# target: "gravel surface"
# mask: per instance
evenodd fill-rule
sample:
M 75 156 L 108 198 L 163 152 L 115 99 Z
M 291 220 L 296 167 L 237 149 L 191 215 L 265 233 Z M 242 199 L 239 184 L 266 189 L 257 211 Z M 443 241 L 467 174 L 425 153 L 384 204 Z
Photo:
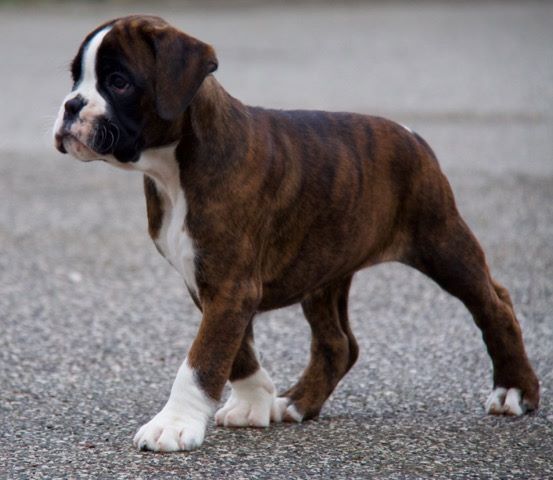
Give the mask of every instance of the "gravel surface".
M 402 3 L 358 5 L 239 8 L 211 7 L 116 8 L 105 5 L 0 10 L 0 186 L 0 478 L 553 478 L 553 470 L 553 90 L 553 5 L 549 3 Z M 210 427 L 205 444 L 198 452 L 165 455 L 134 451 L 131 441 L 136 429 L 156 412 L 167 398 L 173 377 L 201 321 L 179 277 L 161 258 L 148 238 L 140 177 L 99 164 L 84 165 L 53 152 L 49 131 L 59 102 L 70 86 L 66 66 L 83 35 L 104 19 L 135 11 L 156 13 L 216 46 L 221 65 L 218 77 L 231 93 L 249 103 L 280 107 L 311 107 L 379 113 L 408 124 L 433 145 L 456 193 L 460 209 L 483 244 L 495 276 L 510 289 L 524 331 L 528 352 L 542 382 L 542 406 L 537 414 L 518 419 L 487 417 L 482 405 L 491 387 L 491 366 L 478 332 L 465 308 L 416 271 L 392 263 L 358 273 L 351 294 L 351 319 L 361 347 L 360 359 L 330 399 L 318 420 L 299 425 L 278 425 L 265 430 L 234 430 Z M 297 306 L 259 316 L 255 330 L 264 365 L 280 388 L 289 387 L 307 363 L 309 330 Z

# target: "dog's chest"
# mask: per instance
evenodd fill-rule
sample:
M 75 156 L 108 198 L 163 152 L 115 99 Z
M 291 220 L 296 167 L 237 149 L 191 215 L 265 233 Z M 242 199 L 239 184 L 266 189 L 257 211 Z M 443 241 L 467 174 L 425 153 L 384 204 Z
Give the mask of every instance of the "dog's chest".
M 142 155 L 136 166 L 150 177 L 154 182 L 157 193 L 155 202 L 159 202 L 158 207 L 161 215 L 159 229 L 153 239 L 160 252 L 167 260 L 182 276 L 188 288 L 193 294 L 197 295 L 197 286 L 195 276 L 195 253 L 192 239 L 187 231 L 185 222 L 188 209 L 184 193 L 180 183 L 180 177 L 177 163 L 174 156 L 174 147 L 166 147 L 161 149 L 151 150 Z
M 154 240 L 161 253 L 176 270 L 180 273 L 189 289 L 196 293 L 197 291 L 195 275 L 194 259 L 195 255 L 192 240 L 186 230 L 185 221 L 187 209 L 183 191 L 179 191 L 172 203 L 166 198 L 163 199 L 163 216 L 158 238 Z

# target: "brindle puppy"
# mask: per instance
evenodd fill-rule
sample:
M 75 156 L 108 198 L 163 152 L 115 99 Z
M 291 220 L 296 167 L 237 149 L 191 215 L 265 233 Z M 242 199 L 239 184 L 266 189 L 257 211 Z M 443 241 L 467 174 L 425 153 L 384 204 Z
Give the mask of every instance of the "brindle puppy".
M 203 317 L 199 331 L 179 371 L 166 406 L 134 437 L 137 447 L 165 451 L 194 448 L 202 444 L 206 423 L 228 379 L 234 389 L 227 403 L 216 415 L 217 423 L 229 426 L 268 426 L 270 421 L 300 421 L 317 416 L 326 399 L 356 360 L 359 350 L 348 323 L 347 301 L 352 277 L 359 269 L 387 261 L 398 261 L 420 270 L 467 306 L 481 331 L 493 364 L 493 391 L 487 402 L 488 413 L 518 415 L 538 407 L 540 386 L 526 355 L 520 329 L 508 292 L 492 279 L 481 247 L 457 211 L 452 191 L 430 147 L 416 134 L 387 119 L 355 114 L 312 111 L 280 111 L 248 107 L 229 95 L 211 74 L 218 66 L 213 49 L 154 17 L 125 17 L 100 26 L 85 38 L 72 65 L 74 86 L 61 107 L 54 131 L 57 148 L 82 160 L 101 159 L 120 167 L 144 172 L 149 231 L 161 254 L 180 272 Z M 312 330 L 311 359 L 299 381 L 277 399 L 272 381 L 258 363 L 253 344 L 253 318 L 257 312 L 283 307 L 300 302 Z

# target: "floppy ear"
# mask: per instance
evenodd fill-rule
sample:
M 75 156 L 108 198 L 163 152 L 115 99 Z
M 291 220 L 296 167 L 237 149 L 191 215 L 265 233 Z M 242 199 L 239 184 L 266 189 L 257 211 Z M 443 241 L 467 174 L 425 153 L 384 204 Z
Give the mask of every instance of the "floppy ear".
M 157 34 L 154 41 L 155 55 L 155 98 L 157 111 L 161 118 L 168 120 L 174 119 L 183 113 L 189 105 L 205 77 L 217 69 L 218 64 L 216 56 L 212 47 L 196 39 L 174 29 L 165 29 Z

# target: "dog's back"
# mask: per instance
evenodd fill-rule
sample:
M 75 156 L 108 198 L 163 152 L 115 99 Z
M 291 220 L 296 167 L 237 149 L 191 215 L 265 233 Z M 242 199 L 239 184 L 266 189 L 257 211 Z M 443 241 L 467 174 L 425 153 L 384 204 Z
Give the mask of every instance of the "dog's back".
M 252 132 L 248 137 L 256 149 L 246 168 L 251 168 L 250 178 L 262 179 L 251 186 L 252 197 L 263 212 L 263 218 L 259 219 L 259 252 L 264 291 L 263 309 L 296 302 L 307 292 L 362 267 L 390 259 L 401 260 L 413 237 L 418 210 L 423 209 L 438 213 L 447 209 L 446 203 L 455 208 L 450 188 L 426 142 L 403 126 L 383 118 L 350 113 L 298 110 L 290 111 L 249 108 Z

